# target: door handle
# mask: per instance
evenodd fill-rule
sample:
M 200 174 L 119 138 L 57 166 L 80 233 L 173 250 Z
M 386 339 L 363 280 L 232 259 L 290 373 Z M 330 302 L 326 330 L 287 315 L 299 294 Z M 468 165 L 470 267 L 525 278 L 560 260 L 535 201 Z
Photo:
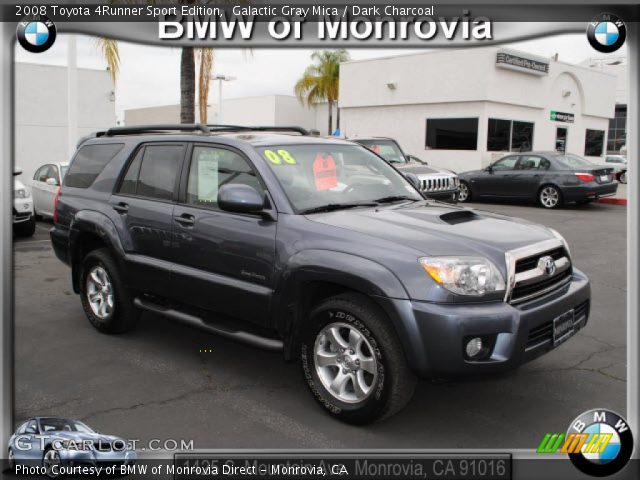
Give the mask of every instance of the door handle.
M 195 218 L 193 215 L 184 213 L 186 214 L 179 215 L 174 217 L 175 221 L 185 227 L 190 227 L 194 225 L 195 223 Z
M 113 206 L 113 209 L 119 213 L 121 214 L 125 214 L 128 213 L 129 207 L 129 205 L 123 202 L 121 202 Z

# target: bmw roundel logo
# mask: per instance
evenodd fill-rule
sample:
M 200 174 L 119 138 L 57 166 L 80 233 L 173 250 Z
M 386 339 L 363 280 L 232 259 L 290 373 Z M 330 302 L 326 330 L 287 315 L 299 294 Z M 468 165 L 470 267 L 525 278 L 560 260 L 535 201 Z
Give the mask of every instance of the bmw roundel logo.
M 573 421 L 566 433 L 572 436 L 578 444 L 578 449 L 573 449 L 573 453 L 568 454 L 572 463 L 582 472 L 592 476 L 602 477 L 611 475 L 619 471 L 628 463 L 633 451 L 633 438 L 630 427 L 624 418 L 612 411 L 605 409 L 595 409 L 583 413 Z
M 590 22 L 587 31 L 587 38 L 592 47 L 597 50 L 604 53 L 610 53 L 619 49 L 624 43 L 626 39 L 626 27 L 623 21 L 617 16 L 613 14 L 605 13 L 597 16 Z
M 19 22 L 17 29 L 17 38 L 21 46 L 25 49 L 33 53 L 38 53 L 46 51 L 52 46 L 55 41 L 56 35 L 56 29 L 54 23 L 47 17 L 41 15 Z

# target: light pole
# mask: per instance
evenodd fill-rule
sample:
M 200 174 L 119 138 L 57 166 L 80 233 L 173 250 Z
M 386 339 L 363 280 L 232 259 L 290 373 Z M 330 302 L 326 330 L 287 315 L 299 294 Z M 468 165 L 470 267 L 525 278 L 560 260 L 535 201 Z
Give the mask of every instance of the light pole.
M 219 80 L 218 91 L 218 108 L 217 123 L 221 123 L 222 115 L 222 86 L 224 81 L 231 81 L 236 79 L 238 77 L 220 74 L 214 74 L 209 77 L 213 80 Z

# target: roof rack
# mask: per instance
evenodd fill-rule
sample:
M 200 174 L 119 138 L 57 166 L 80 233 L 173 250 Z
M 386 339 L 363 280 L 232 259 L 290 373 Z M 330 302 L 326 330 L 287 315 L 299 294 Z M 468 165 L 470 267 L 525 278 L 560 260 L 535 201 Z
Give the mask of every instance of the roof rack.
M 172 131 L 193 132 L 209 133 L 210 129 L 206 125 L 200 124 L 160 124 L 156 125 L 146 125 L 134 126 L 114 127 L 110 128 L 104 132 L 99 132 L 103 135 L 98 134 L 98 136 L 112 136 L 134 134 L 147 133 L 168 132 Z
M 242 126 L 234 125 L 212 124 L 208 124 L 207 126 L 212 133 L 219 132 L 248 131 L 258 131 L 281 132 L 294 132 L 303 135 L 309 135 L 309 131 L 308 131 L 302 127 L 296 126 Z

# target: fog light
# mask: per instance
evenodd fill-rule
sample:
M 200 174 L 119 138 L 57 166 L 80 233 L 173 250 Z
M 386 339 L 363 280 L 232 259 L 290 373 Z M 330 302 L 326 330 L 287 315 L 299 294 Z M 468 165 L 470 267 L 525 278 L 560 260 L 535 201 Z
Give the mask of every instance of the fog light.
M 483 343 L 481 337 L 475 337 L 470 340 L 466 345 L 466 353 L 469 358 L 473 358 L 480 354 L 483 350 Z

